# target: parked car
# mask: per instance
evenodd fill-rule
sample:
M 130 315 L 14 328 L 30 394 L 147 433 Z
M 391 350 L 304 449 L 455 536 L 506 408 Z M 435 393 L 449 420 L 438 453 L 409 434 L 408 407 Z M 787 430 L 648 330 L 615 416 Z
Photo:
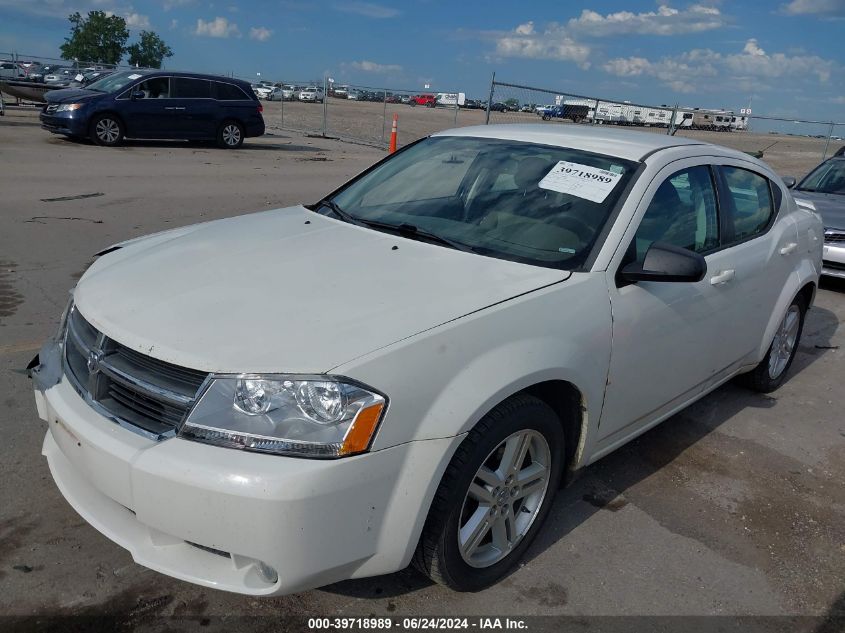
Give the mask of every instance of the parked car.
M 261 106 L 249 83 L 236 79 L 190 73 L 133 70 L 111 74 L 83 88 L 60 89 L 45 93 L 46 103 L 40 117 L 42 127 L 51 132 L 79 138 L 89 138 L 98 145 L 113 146 L 128 138 L 215 140 L 223 148 L 236 148 L 242 145 L 244 138 L 263 135 L 265 128 Z
M 271 87 L 260 83 L 258 84 L 252 84 L 251 88 L 254 93 L 261 99 L 266 99 L 272 91 L 274 89 Z
M 350 100 L 361 100 L 360 98 L 361 96 L 359 91 L 355 89 L 350 89 L 347 94 L 347 99 Z
M 819 279 L 822 226 L 817 215 L 798 206 L 781 180 L 766 164 L 740 152 L 690 139 L 615 129 L 504 125 L 461 128 L 436 134 L 386 158 L 315 204 L 227 218 L 130 240 L 106 249 L 79 280 L 57 334 L 30 364 L 38 413 L 49 425 L 42 451 L 60 491 L 81 516 L 151 569 L 209 587 L 262 596 L 294 592 L 342 580 L 395 572 L 410 563 L 454 590 L 477 590 L 501 579 L 521 559 L 546 520 L 561 479 L 613 451 L 737 375 L 757 391 L 774 391 L 787 377 Z
M 533 107 L 529 104 L 523 104 L 519 110 L 519 111 L 523 113 L 529 113 L 533 112 Z
M 795 185 L 792 178 L 789 183 L 793 185 L 792 192 L 797 204 L 813 210 L 820 214 L 824 227 L 823 265 L 822 274 L 834 277 L 845 278 L 845 151 L 840 150 L 835 156 L 823 162 Z
M 434 94 L 425 93 L 423 94 L 415 95 L 410 97 L 409 101 L 409 105 L 413 107 L 419 105 L 432 108 L 436 107 L 436 98 Z
M 342 99 L 346 99 L 348 94 L 349 90 L 348 86 L 343 85 L 339 85 L 334 87 L 331 96 Z
M 69 81 L 79 72 L 69 67 L 54 66 L 46 70 L 43 77 L 43 83 L 55 83 L 65 81 Z
M 504 112 L 508 112 L 509 108 L 506 104 L 499 102 L 495 102 L 490 105 L 490 111 Z
M 0 79 L 11 79 L 16 80 L 25 78 L 25 74 L 21 68 L 15 62 L 9 61 L 0 61 Z
M 322 103 L 324 100 L 324 94 L 322 88 L 310 86 L 302 89 L 298 94 L 298 100 L 305 102 L 315 102 Z

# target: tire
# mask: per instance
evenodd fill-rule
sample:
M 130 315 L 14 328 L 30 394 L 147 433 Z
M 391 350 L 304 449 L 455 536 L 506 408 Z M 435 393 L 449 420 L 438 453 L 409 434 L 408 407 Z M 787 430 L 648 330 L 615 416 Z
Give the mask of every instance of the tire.
M 773 340 L 763 360 L 750 372 L 741 376 L 741 381 L 749 388 L 760 393 L 768 393 L 777 389 L 784 381 L 796 354 L 802 333 L 807 308 L 805 298 L 799 294 L 791 303 L 777 329 Z
M 554 494 L 559 487 L 564 465 L 564 435 L 559 419 L 549 406 L 533 396 L 521 394 L 504 401 L 484 417 L 470 432 L 458 448 L 445 472 L 434 498 L 413 561 L 414 566 L 433 580 L 458 591 L 476 591 L 489 586 L 503 578 L 517 563 L 536 536 L 552 505 Z M 526 494 L 512 474 L 515 470 L 503 468 L 503 461 L 514 463 L 506 457 L 519 452 L 520 441 L 529 443 L 517 472 L 521 472 L 531 491 Z M 466 542 L 460 544 L 463 533 Z
M 89 135 L 92 142 L 98 145 L 108 147 L 113 147 L 119 145 L 122 141 L 125 134 L 125 130 L 122 122 L 117 116 L 108 113 L 95 116 L 90 125 L 90 130 Z
M 238 121 L 228 120 L 223 123 L 218 130 L 217 139 L 218 146 L 225 149 L 236 149 L 242 146 L 244 139 L 244 128 Z

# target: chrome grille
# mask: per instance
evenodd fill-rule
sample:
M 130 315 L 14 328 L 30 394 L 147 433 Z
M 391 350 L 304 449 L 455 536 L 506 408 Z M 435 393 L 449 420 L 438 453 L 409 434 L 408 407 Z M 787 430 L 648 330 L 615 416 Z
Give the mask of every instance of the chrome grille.
M 93 406 L 121 425 L 147 436 L 160 439 L 174 434 L 184 419 L 207 377 L 207 373 L 174 365 L 145 355 L 124 346 L 99 332 L 73 307 L 69 315 L 65 345 L 65 374 L 79 393 Z
M 845 231 L 841 230 L 831 229 L 826 229 L 824 235 L 824 242 L 830 244 L 845 244 Z

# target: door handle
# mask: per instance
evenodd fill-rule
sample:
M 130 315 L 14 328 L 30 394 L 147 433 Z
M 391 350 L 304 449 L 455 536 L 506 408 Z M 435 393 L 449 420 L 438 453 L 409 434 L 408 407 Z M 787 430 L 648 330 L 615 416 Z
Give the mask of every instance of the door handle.
M 720 285 L 729 282 L 735 278 L 735 271 L 736 270 L 732 269 L 720 271 L 718 274 L 710 278 L 711 285 Z
M 780 254 L 784 256 L 791 254 L 797 250 L 797 243 L 790 243 L 780 249 Z

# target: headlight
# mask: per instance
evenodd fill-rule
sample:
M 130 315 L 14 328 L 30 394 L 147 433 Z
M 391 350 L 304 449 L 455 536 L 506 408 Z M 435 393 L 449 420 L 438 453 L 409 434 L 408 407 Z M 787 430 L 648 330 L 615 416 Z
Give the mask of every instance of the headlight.
M 235 377 L 216 377 L 193 408 L 180 432 L 181 438 L 252 451 L 309 457 L 333 458 L 366 452 L 386 407 L 386 399 L 382 395 L 344 379 L 326 376 L 243 375 Z
M 84 103 L 71 103 L 69 104 L 60 104 L 57 109 L 56 112 L 69 111 L 74 111 L 79 109 L 83 107 Z

